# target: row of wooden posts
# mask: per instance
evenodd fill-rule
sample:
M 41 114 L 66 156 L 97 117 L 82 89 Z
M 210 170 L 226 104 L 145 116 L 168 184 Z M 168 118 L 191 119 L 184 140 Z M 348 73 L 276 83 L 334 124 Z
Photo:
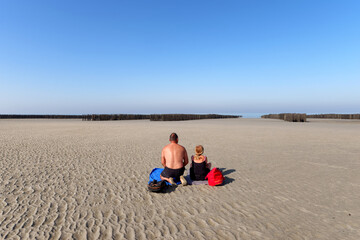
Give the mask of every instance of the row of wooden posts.
M 52 115 L 30 114 L 29 115 L 23 114 L 1 114 L 0 117 L 0 119 L 82 119 L 83 117 L 83 115 Z
M 306 122 L 306 119 L 307 115 L 302 113 L 281 113 L 279 114 L 270 114 L 261 116 L 261 118 L 279 119 L 286 121 L 293 122 Z
M 321 118 L 338 119 L 360 119 L 360 114 L 313 114 L 311 115 L 307 115 L 307 118 Z
M 279 114 L 270 114 L 261 116 L 261 118 L 279 119 L 292 122 L 306 122 L 306 119 L 309 118 L 331 119 L 360 119 L 360 114 L 312 114 L 308 115 L 304 113 L 281 113 Z
M 148 119 L 151 121 L 179 121 L 188 120 L 209 119 L 232 118 L 237 118 L 242 117 L 237 115 L 229 115 L 207 114 L 98 114 L 76 115 L 48 115 L 32 114 L 28 115 L 22 114 L 0 114 L 0 119 L 81 119 L 84 121 L 97 121 L 120 120 L 137 120 Z
M 126 114 L 92 114 L 90 115 L 83 115 L 83 120 L 88 121 L 92 121 L 115 120 L 127 120 L 144 119 L 148 119 L 151 121 L 176 121 L 191 120 L 208 119 L 231 118 L 238 118 L 242 116 L 230 115 L 207 114 L 152 114 L 148 115 Z

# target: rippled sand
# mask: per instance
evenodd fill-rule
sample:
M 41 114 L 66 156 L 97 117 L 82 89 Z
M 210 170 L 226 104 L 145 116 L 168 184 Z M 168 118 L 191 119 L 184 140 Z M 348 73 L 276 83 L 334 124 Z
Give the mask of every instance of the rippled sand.
M 79 120 L 0 120 L 0 238 L 19 239 L 225 239 L 360 239 L 360 121 L 311 120 L 306 123 L 292 123 L 267 119 L 228 119 L 224 120 L 204 120 L 180 122 L 151 122 L 146 120 L 101 122 L 83 122 Z M 196 144 L 204 145 L 206 154 L 214 166 L 222 169 L 226 177 L 225 186 L 215 187 L 202 185 L 178 187 L 163 194 L 149 193 L 146 187 L 149 172 L 155 167 L 161 167 L 160 160 L 161 149 L 167 142 L 170 132 L 177 132 L 182 145 L 186 147 L 190 156 Z

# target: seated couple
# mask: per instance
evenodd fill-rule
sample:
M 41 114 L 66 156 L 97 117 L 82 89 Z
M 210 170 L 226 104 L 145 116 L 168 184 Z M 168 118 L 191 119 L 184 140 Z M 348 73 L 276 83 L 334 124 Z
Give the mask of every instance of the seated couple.
M 187 182 L 183 175 L 185 170 L 185 167 L 188 163 L 188 157 L 186 149 L 182 146 L 178 144 L 178 137 L 176 133 L 172 133 L 169 139 L 170 143 L 163 148 L 161 156 L 161 162 L 165 169 L 161 172 L 160 179 L 167 181 L 172 185 L 176 185 L 175 181 L 179 181 L 180 180 L 183 185 L 187 185 Z M 196 155 L 191 157 L 192 161 L 190 168 L 190 178 L 193 180 L 204 180 L 209 171 L 211 167 L 211 163 L 207 163 L 207 157 L 203 155 L 204 149 L 200 144 L 195 150 Z

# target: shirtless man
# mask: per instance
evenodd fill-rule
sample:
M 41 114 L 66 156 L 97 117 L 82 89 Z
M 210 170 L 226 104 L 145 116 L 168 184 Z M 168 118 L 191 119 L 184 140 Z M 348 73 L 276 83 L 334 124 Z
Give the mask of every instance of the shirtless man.
M 185 167 L 188 163 L 188 157 L 186 149 L 182 146 L 178 144 L 178 137 L 176 133 L 172 133 L 169 139 L 170 143 L 163 148 L 161 156 L 161 162 L 165 169 L 161 172 L 160 179 L 168 181 L 172 185 L 176 185 L 175 181 L 181 181 L 182 185 L 187 185 L 187 182 L 183 175 L 184 173 Z

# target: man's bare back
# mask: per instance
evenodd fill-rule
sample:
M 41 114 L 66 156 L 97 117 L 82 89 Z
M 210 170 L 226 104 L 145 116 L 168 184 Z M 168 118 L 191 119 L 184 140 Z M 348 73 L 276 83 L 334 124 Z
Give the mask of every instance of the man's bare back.
M 163 166 L 166 167 L 173 169 L 179 169 L 186 166 L 188 163 L 188 156 L 185 148 L 175 142 L 171 142 L 171 143 L 165 146 L 162 151 L 162 155 L 161 160 Z

